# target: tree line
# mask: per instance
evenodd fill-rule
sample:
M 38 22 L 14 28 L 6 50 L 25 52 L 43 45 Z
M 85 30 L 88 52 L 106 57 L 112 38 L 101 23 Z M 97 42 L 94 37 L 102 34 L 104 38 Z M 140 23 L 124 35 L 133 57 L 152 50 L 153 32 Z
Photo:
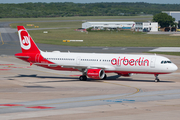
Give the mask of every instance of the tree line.
M 180 11 L 180 4 L 154 4 L 141 2 L 131 3 L 121 2 L 123 3 L 74 3 L 70 2 L 58 3 L 44 3 L 38 2 L 40 3 L 30 3 L 10 4 L 0 4 L 0 18 L 27 18 L 48 17 L 59 17 L 80 16 L 128 16 L 145 15 L 150 14 L 154 15 L 161 12 L 162 11 Z

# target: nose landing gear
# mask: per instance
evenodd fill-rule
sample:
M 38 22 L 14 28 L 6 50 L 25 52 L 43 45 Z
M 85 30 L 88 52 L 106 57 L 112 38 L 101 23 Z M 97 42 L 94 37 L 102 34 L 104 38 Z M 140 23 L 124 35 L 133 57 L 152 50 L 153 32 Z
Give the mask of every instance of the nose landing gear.
M 159 78 L 158 77 L 159 74 L 155 74 L 155 82 L 160 82 Z

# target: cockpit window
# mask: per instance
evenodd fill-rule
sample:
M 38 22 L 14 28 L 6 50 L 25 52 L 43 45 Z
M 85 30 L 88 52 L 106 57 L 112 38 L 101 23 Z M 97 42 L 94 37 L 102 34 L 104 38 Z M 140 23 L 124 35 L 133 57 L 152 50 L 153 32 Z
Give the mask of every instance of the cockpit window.
M 171 61 L 167 61 L 169 63 L 173 63 Z
M 161 61 L 161 64 L 173 63 L 171 61 Z

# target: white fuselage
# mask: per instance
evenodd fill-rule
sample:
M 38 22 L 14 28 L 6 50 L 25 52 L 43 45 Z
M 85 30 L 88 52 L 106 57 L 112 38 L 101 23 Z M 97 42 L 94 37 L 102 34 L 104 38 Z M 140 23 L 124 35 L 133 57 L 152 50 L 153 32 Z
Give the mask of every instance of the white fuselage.
M 59 52 L 42 52 L 41 50 L 41 55 L 46 59 L 57 65 L 63 66 L 65 67 L 84 68 L 96 68 L 94 69 L 99 68 L 109 72 L 117 72 L 123 73 L 121 72 L 136 73 L 140 73 L 153 74 L 151 73 L 158 74 L 163 74 L 170 73 L 177 70 L 177 66 L 175 64 L 171 63 L 169 59 L 168 58 L 156 55 L 146 55 L 120 54 L 109 54 L 89 53 L 79 53 Z M 165 61 L 167 62 L 162 62 Z

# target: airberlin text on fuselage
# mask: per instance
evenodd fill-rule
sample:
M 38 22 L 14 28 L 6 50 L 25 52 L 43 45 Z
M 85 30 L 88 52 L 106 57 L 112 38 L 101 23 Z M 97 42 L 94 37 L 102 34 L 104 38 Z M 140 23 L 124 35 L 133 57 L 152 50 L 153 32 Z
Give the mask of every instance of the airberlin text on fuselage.
M 128 65 L 133 66 L 149 66 L 149 60 L 148 59 L 144 59 L 144 57 L 140 57 L 137 59 L 128 59 L 125 57 L 122 58 L 118 57 L 117 59 L 115 58 L 112 59 L 111 62 L 112 65 L 122 65 L 122 64 L 126 66 Z

